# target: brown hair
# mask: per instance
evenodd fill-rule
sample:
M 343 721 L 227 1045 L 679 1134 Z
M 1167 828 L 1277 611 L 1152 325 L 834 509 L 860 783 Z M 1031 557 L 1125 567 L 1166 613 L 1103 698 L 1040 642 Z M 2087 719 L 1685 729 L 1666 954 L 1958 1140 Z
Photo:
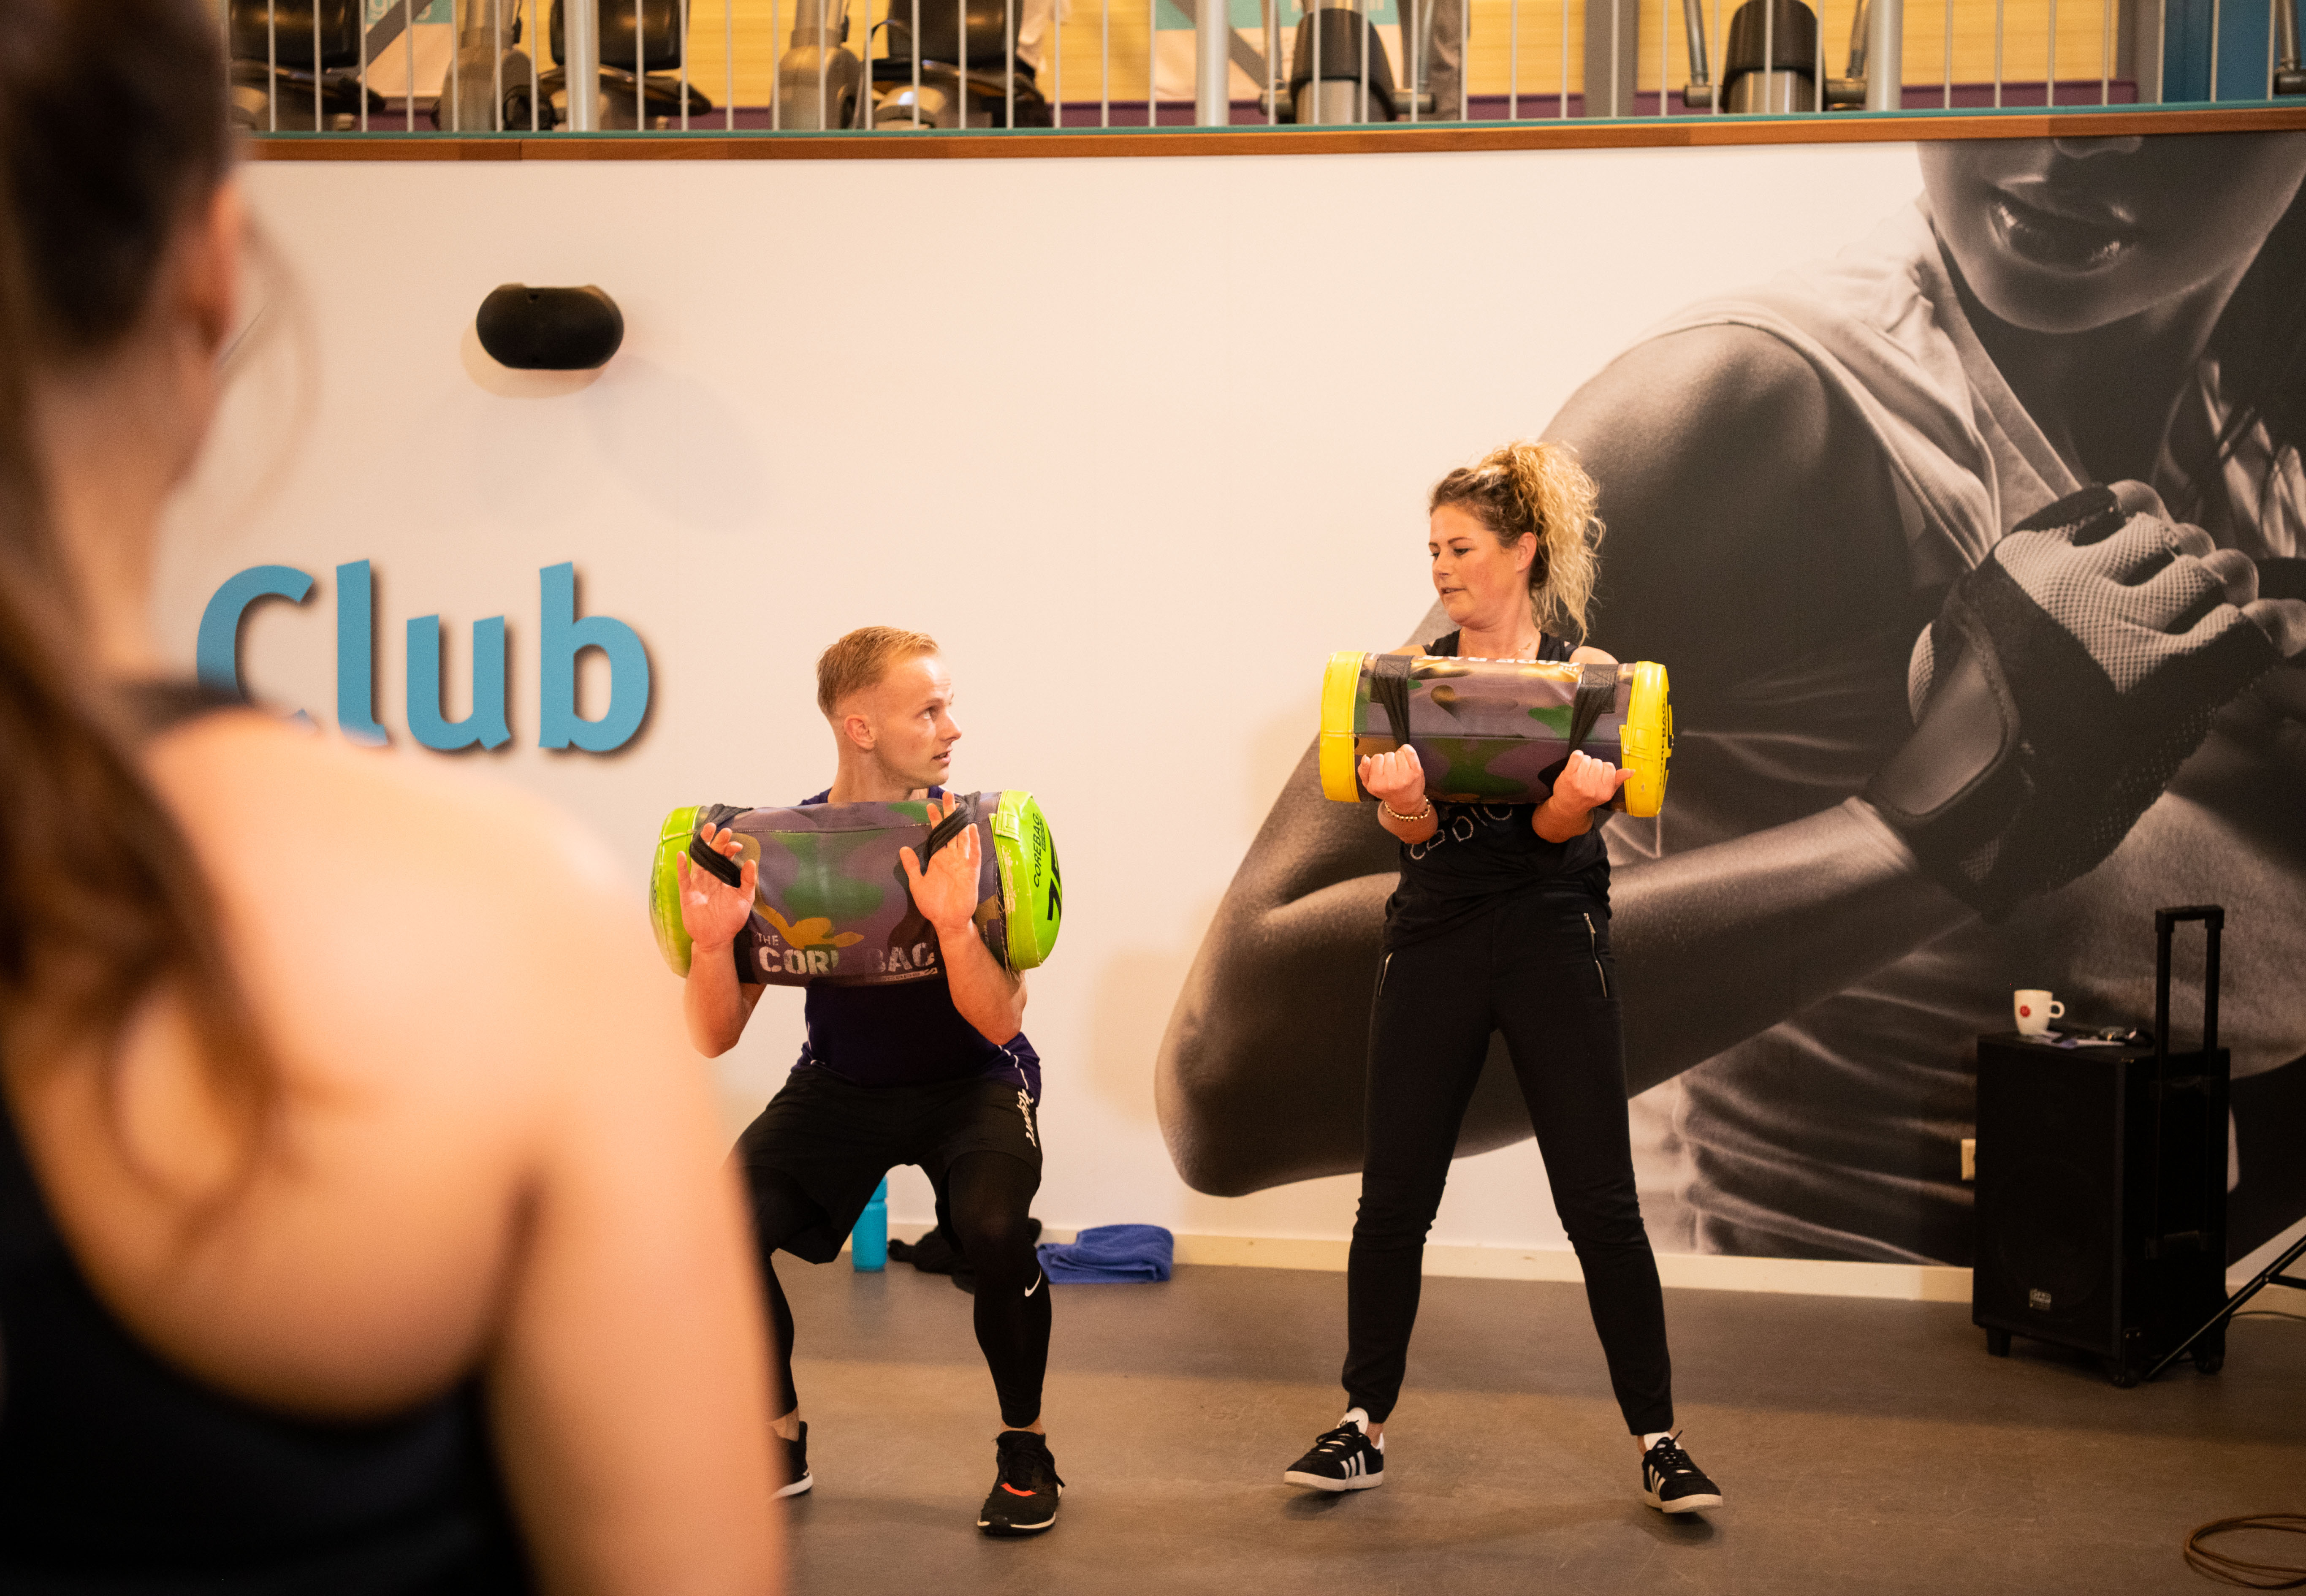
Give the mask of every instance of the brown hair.
M 1531 615 L 1542 632 L 1580 643 L 1587 634 L 1587 613 L 1598 570 L 1597 548 L 1605 529 L 1597 516 L 1598 489 L 1567 444 L 1516 440 L 1490 453 L 1473 465 L 1451 470 L 1431 491 L 1428 513 L 1453 505 L 1473 516 L 1508 550 L 1527 535 L 1537 539 L 1536 553 L 1528 572 Z
M 817 705 L 828 719 L 834 717 L 841 704 L 853 694 L 876 685 L 892 666 L 907 659 L 940 653 L 936 640 L 924 633 L 884 627 L 866 627 L 850 631 L 825 650 L 817 661 Z
M 0 0 L 0 1016 L 45 1059 L 91 1046 L 108 1064 L 140 1001 L 166 981 L 182 993 L 213 1081 L 256 1122 L 273 1100 L 269 1057 L 222 950 L 213 899 L 185 837 L 138 764 L 132 727 L 86 653 L 81 605 L 53 525 L 30 412 L 42 364 L 98 356 L 119 343 L 148 311 L 159 268 L 179 228 L 229 168 L 222 60 L 215 25 L 193 0 Z

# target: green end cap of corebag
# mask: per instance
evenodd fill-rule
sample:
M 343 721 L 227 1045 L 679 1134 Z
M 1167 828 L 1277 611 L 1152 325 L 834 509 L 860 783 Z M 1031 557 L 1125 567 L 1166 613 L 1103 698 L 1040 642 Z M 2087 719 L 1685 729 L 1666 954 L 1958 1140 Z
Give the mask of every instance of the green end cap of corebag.
M 991 824 L 995 858 L 1003 889 L 1009 969 L 1019 971 L 1037 968 L 1046 960 L 1056 943 L 1062 921 L 1063 892 L 1057 855 L 1044 813 L 1029 793 L 1011 789 L 1002 791 Z
M 679 884 L 675 861 L 685 855 L 699 824 L 700 806 L 675 808 L 665 817 L 655 849 L 650 879 L 650 917 L 658 946 L 670 969 L 685 978 L 690 969 L 692 945 L 680 912 Z

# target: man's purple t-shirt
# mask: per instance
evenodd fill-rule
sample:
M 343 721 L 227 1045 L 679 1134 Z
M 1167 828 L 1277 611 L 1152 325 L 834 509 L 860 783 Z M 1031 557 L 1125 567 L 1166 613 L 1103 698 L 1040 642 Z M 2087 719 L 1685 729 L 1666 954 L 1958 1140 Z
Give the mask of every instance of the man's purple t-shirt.
M 942 965 L 932 977 L 893 984 L 853 986 L 814 981 L 805 990 L 807 1037 L 795 1067 L 818 1068 L 867 1088 L 946 1083 L 979 1078 L 1001 1080 L 1025 1091 L 1038 1103 L 1040 1088 L 1039 1056 L 1021 1032 L 1004 1045 L 993 1043 L 958 1012 Z M 829 790 L 801 800 L 803 807 L 829 801 Z M 929 797 L 944 797 L 943 789 L 930 789 Z

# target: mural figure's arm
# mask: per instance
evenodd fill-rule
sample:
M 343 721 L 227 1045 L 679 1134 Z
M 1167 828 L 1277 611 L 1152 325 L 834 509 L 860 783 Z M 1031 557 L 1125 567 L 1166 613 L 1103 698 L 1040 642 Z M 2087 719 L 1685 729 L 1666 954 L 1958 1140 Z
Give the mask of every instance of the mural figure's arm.
M 1638 345 L 1573 397 L 1548 432 L 1576 446 L 1599 484 L 1606 523 L 1599 621 L 1618 654 L 1667 662 L 1678 693 L 1701 704 L 1721 694 L 1724 676 L 1842 638 L 1882 632 L 1909 641 L 1936 602 L 1910 597 L 1907 548 L 1889 472 L 1870 433 L 1798 354 L 1764 333 L 1721 327 Z M 1625 986 L 1628 1091 L 1637 1094 L 1838 992 L 1972 917 L 1963 901 L 1924 874 L 1911 848 L 1864 799 L 1855 798 L 1727 841 L 1622 866 L 1612 874 L 1612 935 Z M 1903 732 L 1885 728 L 1885 753 Z
M 1618 949 L 1626 980 L 1629 1088 L 1637 1091 L 1714 1054 L 1757 1028 L 1832 994 L 1977 911 L 1998 915 L 2080 878 L 2109 857 L 2201 742 L 2216 710 L 2306 643 L 2306 603 L 2261 595 L 2255 564 L 2193 526 L 2174 523 L 2152 489 L 2135 482 L 2087 488 L 2024 518 L 1943 595 L 1925 595 L 1926 629 L 1906 624 L 1914 719 L 1889 717 L 1864 798 L 1728 842 L 1627 868 L 1617 879 Z M 1586 436 L 1607 505 L 1612 487 L 1629 536 L 1609 546 L 1604 575 L 1635 641 L 1662 623 L 1653 658 L 1721 661 L 1724 649 L 1694 625 L 1690 594 L 1730 594 L 1733 616 L 1760 618 L 1755 635 L 1814 642 L 1896 615 L 1894 599 L 1910 582 L 1884 560 L 1904 561 L 1900 542 L 1867 542 L 1900 525 L 1885 485 L 1834 474 L 1849 461 L 1880 460 L 1839 405 L 1798 421 L 1784 437 L 1829 440 L 1795 480 L 1828 485 L 1823 514 L 1781 502 L 1774 549 L 1749 525 L 1744 559 L 1721 563 L 1699 544 L 1700 569 L 1686 581 L 1675 502 L 1687 490 L 1627 445 L 1662 421 L 1641 398 L 1607 391 L 1617 366 L 1567 407 L 1556 426 L 1573 441 Z M 1755 983 L 1757 1001 L 1721 1003 L 1704 972 L 1727 969 Z M 1670 338 L 1619 365 L 1673 361 Z M 1772 600 L 1767 584 L 1821 593 Z M 1784 370 L 1774 385 L 1790 393 L 1797 373 Z M 1861 516 L 1835 516 L 1835 505 L 1864 506 Z

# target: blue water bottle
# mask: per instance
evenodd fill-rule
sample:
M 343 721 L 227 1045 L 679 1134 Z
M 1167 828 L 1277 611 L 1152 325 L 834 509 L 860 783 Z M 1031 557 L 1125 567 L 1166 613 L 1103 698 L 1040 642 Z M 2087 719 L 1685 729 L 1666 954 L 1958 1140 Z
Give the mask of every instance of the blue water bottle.
M 884 1176 L 860 1214 L 850 1238 L 853 1267 L 858 1271 L 878 1272 L 886 1268 L 888 1227 L 887 1219 L 887 1183 Z

